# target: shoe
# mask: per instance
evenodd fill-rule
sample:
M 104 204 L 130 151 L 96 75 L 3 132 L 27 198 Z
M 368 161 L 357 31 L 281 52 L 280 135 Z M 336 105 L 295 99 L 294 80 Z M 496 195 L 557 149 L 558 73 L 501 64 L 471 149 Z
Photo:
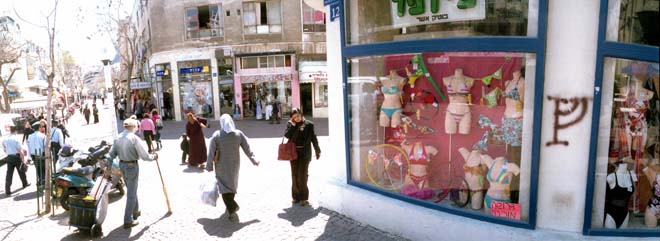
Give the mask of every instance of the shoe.
M 309 202 L 306 200 L 302 200 L 304 201 L 300 201 L 300 206 L 305 207 L 310 206 Z
M 301 201 L 296 200 L 292 200 L 292 204 L 297 204 Z
M 230 215 L 229 213 L 228 219 L 232 222 L 237 222 L 238 220 L 238 215 L 235 213 L 231 213 Z
M 11 192 L 5 192 L 6 197 L 7 197 L 11 196 Z
M 204 164 L 200 164 L 198 167 L 201 169 L 205 169 L 205 165 Z
M 136 211 L 138 212 L 134 212 L 133 215 L 132 214 L 134 220 L 137 220 L 141 215 L 141 211 Z
M 31 186 L 31 183 L 27 183 L 26 185 L 23 185 L 23 188 L 27 188 L 27 187 Z
M 128 229 L 138 225 L 140 223 L 136 220 L 133 220 L 133 221 L 129 223 L 125 223 L 123 226 L 124 229 Z

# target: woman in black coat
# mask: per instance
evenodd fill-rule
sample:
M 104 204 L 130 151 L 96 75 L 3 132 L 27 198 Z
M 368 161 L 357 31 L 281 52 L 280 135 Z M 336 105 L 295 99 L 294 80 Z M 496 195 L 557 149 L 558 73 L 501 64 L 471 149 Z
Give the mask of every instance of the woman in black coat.
M 321 151 L 319 147 L 317 138 L 315 134 L 314 125 L 311 121 L 305 120 L 300 109 L 294 108 L 290 114 L 290 118 L 287 124 L 287 128 L 285 133 L 285 137 L 296 143 L 296 148 L 298 159 L 290 161 L 292 176 L 292 193 L 293 203 L 298 203 L 302 206 L 308 206 L 309 191 L 307 186 L 308 176 L 308 170 L 312 155 L 312 145 L 313 145 L 317 161 L 320 157 Z

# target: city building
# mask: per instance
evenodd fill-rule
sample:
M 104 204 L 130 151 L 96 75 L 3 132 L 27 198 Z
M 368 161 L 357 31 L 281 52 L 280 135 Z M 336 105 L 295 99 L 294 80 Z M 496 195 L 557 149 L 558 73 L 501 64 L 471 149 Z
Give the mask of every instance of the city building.
M 344 143 L 323 148 L 323 161 L 346 161 L 324 171 L 325 187 L 319 198 L 321 205 L 378 228 L 416 240 L 584 240 L 586 235 L 645 237 L 659 237 L 660 169 L 658 54 L 658 0 L 587 0 L 579 1 L 511 0 L 329 1 L 327 35 L 327 55 L 329 99 L 329 143 Z
M 315 9 L 302 0 L 208 1 L 193 1 L 136 1 L 137 34 L 139 40 L 137 54 L 143 75 L 140 84 L 131 84 L 138 98 L 157 100 L 157 105 L 166 115 L 180 121 L 188 111 L 210 118 L 217 118 L 224 113 L 230 114 L 237 118 L 264 118 L 267 104 L 277 100 L 281 105 L 285 116 L 292 108 L 301 107 L 306 114 L 318 117 L 328 117 L 327 82 L 325 66 L 325 14 L 323 9 Z M 314 0 L 312 6 L 321 6 L 321 0 Z

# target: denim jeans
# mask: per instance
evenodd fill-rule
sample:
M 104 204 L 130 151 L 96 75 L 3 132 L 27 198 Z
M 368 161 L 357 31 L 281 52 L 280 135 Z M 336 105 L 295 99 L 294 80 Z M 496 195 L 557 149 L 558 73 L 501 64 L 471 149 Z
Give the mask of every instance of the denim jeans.
M 124 223 L 131 223 L 133 220 L 133 213 L 137 212 L 139 211 L 139 207 L 137 195 L 138 182 L 139 172 L 139 167 L 137 163 L 126 163 L 120 162 L 120 168 L 123 176 L 126 189 L 126 198 L 127 200 L 125 210 L 124 219 Z

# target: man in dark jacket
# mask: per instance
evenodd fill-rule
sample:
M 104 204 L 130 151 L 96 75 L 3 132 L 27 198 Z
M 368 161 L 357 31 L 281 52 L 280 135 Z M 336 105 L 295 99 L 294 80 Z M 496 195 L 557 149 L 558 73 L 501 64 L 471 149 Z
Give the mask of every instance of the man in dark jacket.
M 62 121 L 61 120 L 57 126 L 57 128 L 58 128 L 62 131 L 63 137 L 64 142 L 66 143 L 66 138 L 70 137 L 69 133 L 68 132 L 68 131 L 64 125 Z

